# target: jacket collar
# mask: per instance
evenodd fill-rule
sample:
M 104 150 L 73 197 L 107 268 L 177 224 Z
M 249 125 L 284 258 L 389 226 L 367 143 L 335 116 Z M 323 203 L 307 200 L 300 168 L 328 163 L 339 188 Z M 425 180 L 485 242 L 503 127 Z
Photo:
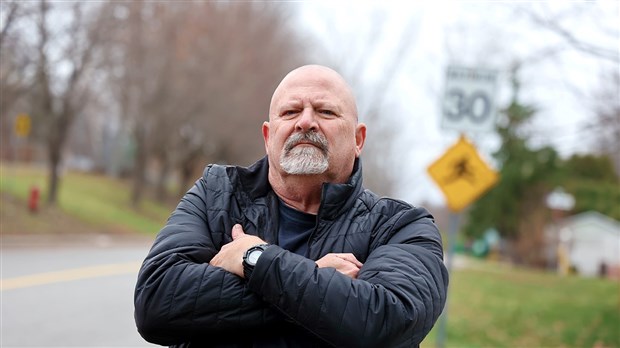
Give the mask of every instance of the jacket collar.
M 321 203 L 318 214 L 320 219 L 332 220 L 336 219 L 339 215 L 350 208 L 354 203 L 363 187 L 362 186 L 362 172 L 361 161 L 358 157 L 354 162 L 353 173 L 347 182 L 343 184 L 324 183 L 322 187 L 322 192 Z
M 333 220 L 343 212 L 353 205 L 362 188 L 362 171 L 361 160 L 357 158 L 354 164 L 353 173 L 347 182 L 343 184 L 324 183 L 322 187 L 322 194 L 321 203 L 318 214 L 321 219 Z M 261 159 L 248 167 L 234 167 L 244 191 L 249 197 L 252 200 L 265 196 L 270 192 L 273 192 L 268 180 L 269 165 L 267 155 Z M 234 181 L 234 173 L 229 172 L 232 181 Z

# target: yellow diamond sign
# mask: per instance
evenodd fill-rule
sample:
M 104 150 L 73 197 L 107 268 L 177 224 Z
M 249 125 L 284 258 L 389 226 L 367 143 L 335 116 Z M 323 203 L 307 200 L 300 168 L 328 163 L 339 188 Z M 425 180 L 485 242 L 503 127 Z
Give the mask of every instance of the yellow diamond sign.
M 476 149 L 465 137 L 461 136 L 458 142 L 447 150 L 444 155 L 428 167 L 428 171 L 431 177 L 435 180 L 445 196 L 449 207 L 452 211 L 457 212 L 462 210 L 489 189 L 496 184 L 498 177 L 498 173 L 488 166 L 479 155 Z

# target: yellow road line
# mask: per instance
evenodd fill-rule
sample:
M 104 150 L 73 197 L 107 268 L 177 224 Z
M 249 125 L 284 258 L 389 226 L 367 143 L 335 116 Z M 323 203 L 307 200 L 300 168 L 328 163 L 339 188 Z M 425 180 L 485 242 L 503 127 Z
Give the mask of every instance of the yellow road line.
M 85 279 L 133 273 L 137 273 L 142 262 L 137 261 L 128 263 L 110 264 L 57 271 L 10 278 L 0 279 L 0 291 L 3 291 L 34 286 Z

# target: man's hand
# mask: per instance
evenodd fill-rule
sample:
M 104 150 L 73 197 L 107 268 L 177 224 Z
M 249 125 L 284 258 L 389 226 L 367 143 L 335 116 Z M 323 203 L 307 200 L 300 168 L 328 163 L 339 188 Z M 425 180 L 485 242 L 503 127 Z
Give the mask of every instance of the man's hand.
M 260 244 L 265 244 L 266 242 L 255 236 L 245 234 L 240 224 L 235 224 L 232 229 L 232 235 L 233 241 L 223 246 L 219 252 L 214 256 L 210 263 L 211 265 L 222 268 L 243 278 L 244 278 L 243 266 L 242 262 L 244 253 L 251 247 Z
M 363 264 L 357 260 L 353 254 L 349 253 L 331 253 L 324 256 L 320 259 L 315 262 L 319 268 L 329 267 L 333 267 L 339 272 L 348 276 L 354 279 L 356 279 L 359 271 Z

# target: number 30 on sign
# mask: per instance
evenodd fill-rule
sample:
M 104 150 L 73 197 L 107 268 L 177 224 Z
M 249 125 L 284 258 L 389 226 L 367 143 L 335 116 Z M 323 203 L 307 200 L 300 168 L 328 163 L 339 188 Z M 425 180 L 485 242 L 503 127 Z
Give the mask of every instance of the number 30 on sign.
M 446 76 L 443 100 L 442 105 L 442 121 L 441 126 L 445 129 L 453 129 L 461 131 L 489 131 L 493 129 L 496 117 L 495 102 L 495 98 L 497 82 L 497 74 L 495 71 L 486 69 L 478 69 L 450 66 L 446 72 Z

